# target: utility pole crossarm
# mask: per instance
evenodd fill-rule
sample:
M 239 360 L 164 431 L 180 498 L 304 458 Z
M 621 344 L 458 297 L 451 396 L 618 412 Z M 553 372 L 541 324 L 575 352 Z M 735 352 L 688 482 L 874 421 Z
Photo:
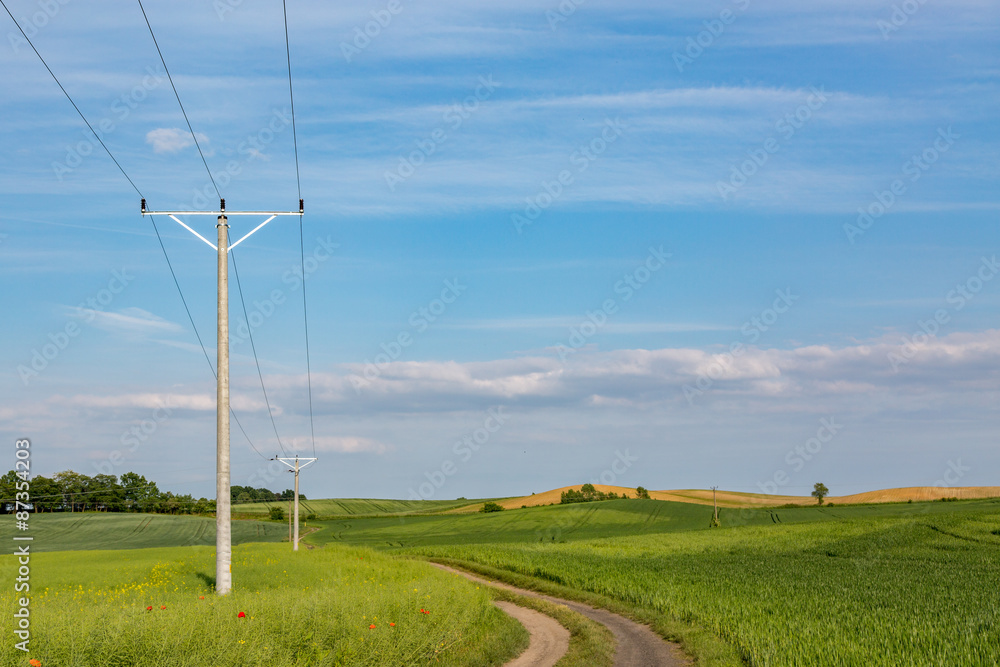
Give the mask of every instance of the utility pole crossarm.
M 146 206 L 146 199 L 141 199 L 141 212 L 142 216 L 164 215 L 169 217 L 208 245 L 214 250 L 218 251 L 218 247 L 176 216 L 213 216 L 219 218 L 231 216 L 268 216 L 265 220 L 237 241 L 228 245 L 227 252 L 231 250 L 279 216 L 304 216 L 304 200 L 299 199 L 299 211 L 238 211 L 226 212 L 225 199 L 220 199 L 220 206 L 218 211 L 149 211 Z
M 318 458 L 294 457 L 288 458 L 276 457 L 273 459 L 288 465 L 293 471 L 296 467 L 296 463 L 298 462 L 298 469 L 301 470 L 318 460 Z
M 267 216 L 271 215 L 282 216 L 299 216 L 304 215 L 304 200 L 299 199 L 299 211 L 226 211 L 225 204 L 225 199 L 220 200 L 220 210 L 214 211 L 151 211 L 146 208 L 146 199 L 141 199 L 141 211 L 142 215 L 204 215 L 218 216 L 223 215 L 230 216 L 251 215 L 258 216 L 263 215 Z

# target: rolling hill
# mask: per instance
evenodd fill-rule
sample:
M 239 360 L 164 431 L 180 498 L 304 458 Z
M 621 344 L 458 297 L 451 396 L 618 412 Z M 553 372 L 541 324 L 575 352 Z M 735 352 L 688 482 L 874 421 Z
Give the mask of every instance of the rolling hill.
M 1000 497 L 1000 486 L 982 487 L 913 487 L 879 490 L 844 496 L 827 496 L 825 503 L 830 504 L 859 504 L 930 501 L 951 498 L 969 500 Z M 725 491 L 716 492 L 719 507 L 777 507 L 785 505 L 816 505 L 816 499 L 809 496 L 784 496 Z M 579 490 L 582 485 L 574 485 L 525 496 L 496 501 L 506 509 L 555 504 L 559 504 L 562 492 L 572 489 Z M 713 490 L 686 489 L 680 490 L 648 491 L 651 499 L 709 505 L 713 504 Z M 604 493 L 625 494 L 629 497 L 635 497 L 635 488 L 595 484 L 595 489 Z M 467 511 L 473 507 L 468 506 L 454 511 Z

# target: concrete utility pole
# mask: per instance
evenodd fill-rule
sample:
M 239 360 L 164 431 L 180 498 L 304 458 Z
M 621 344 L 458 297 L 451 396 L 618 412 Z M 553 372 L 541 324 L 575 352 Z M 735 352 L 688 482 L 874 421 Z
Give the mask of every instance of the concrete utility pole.
M 298 551 L 299 535 L 299 474 L 300 470 L 315 462 L 318 458 L 301 458 L 297 456 L 294 459 L 277 457 L 273 459 L 281 462 L 289 466 L 294 474 L 294 517 L 293 522 L 294 528 L 294 532 L 292 540 L 293 544 L 293 551 Z M 301 462 L 305 463 L 300 465 Z
M 232 588 L 231 553 L 230 427 L 229 341 L 228 282 L 228 224 L 226 215 L 219 215 L 217 224 L 218 238 L 217 250 L 218 260 L 218 328 L 217 351 L 217 504 L 216 519 L 217 540 L 216 591 L 220 594 L 227 594 Z M 224 199 L 220 203 L 221 212 L 225 210 Z
M 146 200 L 141 200 L 141 215 L 167 215 L 217 252 L 218 270 L 218 319 L 217 378 L 217 524 L 216 593 L 220 595 L 228 594 L 232 588 L 231 553 L 230 411 L 228 285 L 228 253 L 234 248 L 278 216 L 303 216 L 305 203 L 300 199 L 298 212 L 277 212 L 251 211 L 226 213 L 225 200 L 221 198 L 219 211 L 147 211 Z M 228 241 L 228 216 L 267 216 L 266 220 L 231 245 Z M 218 243 L 214 244 L 176 216 L 217 216 Z

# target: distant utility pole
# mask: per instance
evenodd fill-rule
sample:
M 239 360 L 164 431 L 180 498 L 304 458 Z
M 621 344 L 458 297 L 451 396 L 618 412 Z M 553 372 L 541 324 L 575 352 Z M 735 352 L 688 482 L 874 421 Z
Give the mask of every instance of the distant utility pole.
M 216 567 L 216 593 L 220 595 L 228 594 L 232 587 L 231 554 L 230 426 L 228 278 L 228 252 L 278 216 L 304 215 L 304 201 L 299 199 L 299 212 L 229 212 L 228 216 L 270 216 L 264 221 L 230 246 L 228 240 L 228 219 L 225 206 L 225 200 L 221 198 L 219 211 L 147 211 L 146 200 L 141 199 L 141 215 L 166 215 L 218 252 L 218 330 L 217 353 L 217 552 Z M 215 245 L 176 216 L 217 216 L 218 241 Z
M 712 486 L 713 494 L 714 518 L 715 524 L 718 524 L 718 511 L 716 497 L 716 492 L 719 486 Z
M 303 469 L 317 460 L 317 458 L 301 458 L 297 456 L 294 459 L 277 457 L 273 459 L 281 462 L 290 467 L 290 471 L 294 473 L 294 517 L 293 521 L 294 527 L 293 548 L 294 552 L 298 550 L 299 536 L 299 472 Z

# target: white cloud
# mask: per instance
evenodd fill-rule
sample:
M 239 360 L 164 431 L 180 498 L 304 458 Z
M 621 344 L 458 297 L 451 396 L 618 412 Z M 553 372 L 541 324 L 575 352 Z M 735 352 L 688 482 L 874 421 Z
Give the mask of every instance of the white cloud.
M 52 397 L 52 403 L 80 408 L 112 410 L 119 409 L 131 409 L 154 410 L 161 408 L 172 410 L 214 411 L 217 407 L 216 396 L 212 393 L 183 394 L 179 393 L 138 393 L 134 394 L 104 395 L 83 394 L 68 397 L 58 396 Z M 266 411 L 266 404 L 261 400 L 254 399 L 241 395 L 232 395 L 231 402 L 233 409 L 239 411 Z M 275 415 L 280 414 L 276 408 Z
M 147 133 L 146 142 L 152 146 L 155 153 L 176 153 L 195 144 L 190 132 L 177 128 L 158 128 Z M 209 141 L 208 137 L 201 133 L 196 133 L 197 138 L 203 149 Z
M 574 317 L 536 317 L 472 320 L 462 321 L 439 325 L 443 329 L 468 330 L 545 330 L 556 329 L 563 330 L 580 324 L 581 319 L 578 315 Z M 733 327 L 708 324 L 677 322 L 622 322 L 607 324 L 602 330 L 607 333 L 629 334 L 634 333 L 672 333 L 728 330 Z
M 183 331 L 183 327 L 173 322 L 168 321 L 141 308 L 131 307 L 125 308 L 118 311 L 102 311 L 79 307 L 72 307 L 70 311 L 72 315 L 102 330 L 119 333 L 138 335 Z
M 655 350 L 579 351 L 563 361 L 554 356 L 531 356 L 482 362 L 429 361 L 388 363 L 366 380 L 364 365 L 349 365 L 344 373 L 314 375 L 317 409 L 329 413 L 405 414 L 478 410 L 494 404 L 515 405 L 525 409 L 598 405 L 644 409 L 654 406 L 670 410 L 686 410 L 695 405 L 744 410 L 751 403 L 756 410 L 797 412 L 836 402 L 851 404 L 846 408 L 867 411 L 913 409 L 934 395 L 940 406 L 973 406 L 981 401 L 980 387 L 993 385 L 1000 353 L 1000 329 L 976 333 L 957 333 L 904 347 L 902 335 L 896 334 L 844 346 L 813 345 L 784 349 L 747 348 L 735 358 L 723 349 L 668 348 Z M 303 376 L 278 376 L 267 380 L 286 405 L 296 405 L 305 381 Z M 894 364 L 892 355 L 905 361 Z
M 389 450 L 389 446 L 377 440 L 371 438 L 350 436 L 320 436 L 315 439 L 316 452 L 347 453 L 371 453 L 382 454 Z M 312 451 L 312 440 L 308 437 L 285 438 L 285 443 L 292 451 L 307 452 Z

